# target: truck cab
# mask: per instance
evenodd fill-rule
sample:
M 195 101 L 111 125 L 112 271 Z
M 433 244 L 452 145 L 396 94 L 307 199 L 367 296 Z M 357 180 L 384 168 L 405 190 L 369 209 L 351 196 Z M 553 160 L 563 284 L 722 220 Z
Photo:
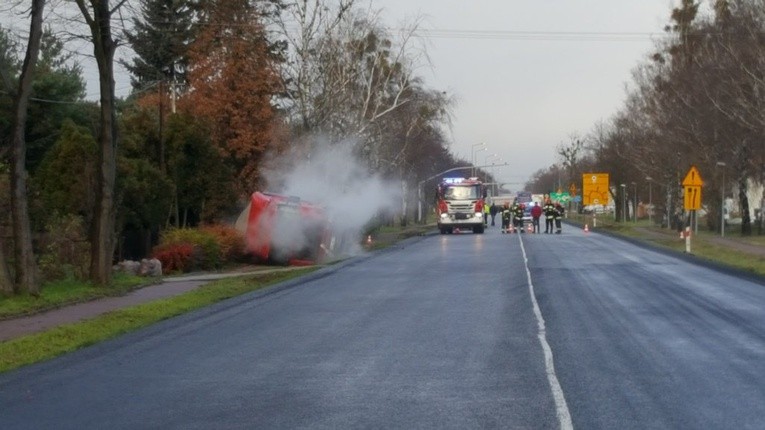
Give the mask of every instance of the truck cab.
M 437 202 L 438 228 L 442 234 L 452 233 L 459 229 L 471 229 L 473 233 L 480 234 L 484 233 L 485 215 L 483 211 L 484 202 L 486 197 L 486 189 L 478 178 L 445 178 L 438 186 L 436 194 Z

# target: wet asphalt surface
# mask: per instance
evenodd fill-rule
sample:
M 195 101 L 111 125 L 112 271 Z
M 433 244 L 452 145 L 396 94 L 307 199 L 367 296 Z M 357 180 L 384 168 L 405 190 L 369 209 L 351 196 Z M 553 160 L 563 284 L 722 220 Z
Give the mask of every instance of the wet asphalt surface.
M 334 266 L 290 284 L 225 302 L 48 362 L 0 375 L 0 429 L 268 428 L 561 428 L 762 428 L 765 421 L 765 285 L 601 235 L 567 227 L 562 235 L 502 235 L 495 227 L 485 234 L 435 235 L 407 241 L 400 246 Z

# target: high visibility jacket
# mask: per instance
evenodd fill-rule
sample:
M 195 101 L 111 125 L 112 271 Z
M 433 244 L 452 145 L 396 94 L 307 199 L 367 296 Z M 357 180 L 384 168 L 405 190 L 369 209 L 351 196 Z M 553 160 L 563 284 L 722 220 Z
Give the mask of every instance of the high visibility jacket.
M 509 208 L 504 208 L 502 212 L 502 218 L 505 220 L 510 220 L 511 216 L 511 212 Z

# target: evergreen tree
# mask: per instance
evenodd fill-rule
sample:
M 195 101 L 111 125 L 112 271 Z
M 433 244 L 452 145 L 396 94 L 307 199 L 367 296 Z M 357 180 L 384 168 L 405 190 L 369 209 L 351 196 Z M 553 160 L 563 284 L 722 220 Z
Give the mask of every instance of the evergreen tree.
M 46 224 L 52 217 L 71 214 L 82 216 L 87 223 L 91 223 L 94 202 L 92 190 L 95 182 L 97 159 L 97 145 L 95 139 L 90 130 L 84 127 L 77 125 L 72 120 L 65 120 L 62 124 L 58 139 L 46 154 L 41 162 L 33 182 L 41 203 L 40 211 L 37 215 L 37 222 Z
M 137 56 L 133 60 L 132 64 L 125 65 L 132 75 L 131 82 L 134 89 L 138 90 L 158 81 L 168 81 L 180 84 L 186 84 L 187 59 L 186 55 L 187 47 L 193 36 L 193 30 L 194 4 L 193 0 L 142 0 L 141 17 L 133 19 L 134 31 L 128 34 L 127 39 Z
M 18 72 L 21 68 L 21 63 L 16 54 L 18 48 L 17 43 L 12 36 L 9 30 L 0 26 L 0 156 L 8 150 L 12 112 L 12 99 L 11 95 L 16 85 L 16 81 Z
M 49 29 L 45 29 L 42 36 L 40 55 L 32 88 L 32 98 L 29 109 L 29 117 L 35 119 L 27 124 L 26 136 L 27 144 L 27 170 L 34 173 L 47 152 L 59 137 L 65 120 L 70 120 L 81 126 L 90 126 L 89 112 L 94 105 L 84 101 L 86 87 L 82 74 L 82 68 L 73 58 L 73 54 L 64 49 L 64 43 L 56 37 Z

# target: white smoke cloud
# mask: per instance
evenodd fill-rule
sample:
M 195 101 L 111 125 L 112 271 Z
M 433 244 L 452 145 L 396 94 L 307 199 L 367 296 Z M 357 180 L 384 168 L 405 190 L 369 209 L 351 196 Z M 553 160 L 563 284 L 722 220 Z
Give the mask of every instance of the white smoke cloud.
M 362 231 L 371 219 L 381 211 L 394 211 L 400 201 L 400 188 L 397 184 L 385 181 L 378 176 L 370 174 L 363 164 L 353 153 L 354 142 L 348 141 L 330 144 L 326 139 L 314 138 L 311 143 L 312 150 L 310 156 L 296 161 L 292 156 L 286 156 L 272 161 L 271 165 L 281 167 L 268 170 L 266 174 L 266 182 L 279 189 L 268 189 L 267 191 L 296 197 L 324 208 L 330 219 L 335 240 L 334 255 L 350 255 L 360 252 L 361 246 Z M 297 240 L 294 230 L 288 234 L 291 241 Z

